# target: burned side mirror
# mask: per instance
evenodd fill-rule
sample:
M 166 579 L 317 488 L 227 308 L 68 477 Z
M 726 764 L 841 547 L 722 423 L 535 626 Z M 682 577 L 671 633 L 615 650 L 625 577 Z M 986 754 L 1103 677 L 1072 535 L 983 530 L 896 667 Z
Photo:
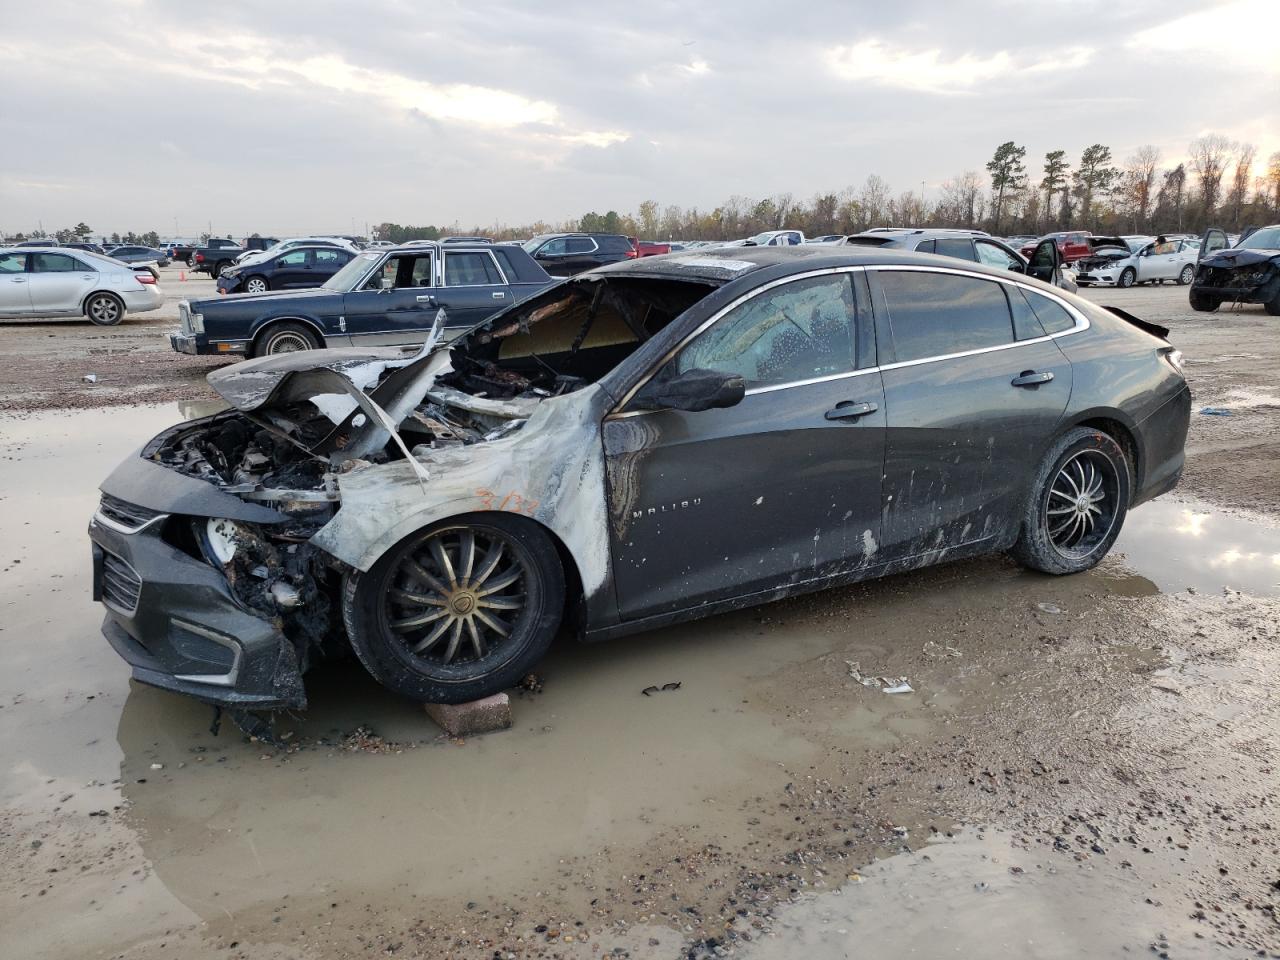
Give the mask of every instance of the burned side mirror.
M 745 395 L 745 382 L 741 375 L 724 373 L 705 369 L 694 369 L 668 378 L 656 377 L 648 382 L 636 395 L 631 405 L 634 409 L 649 410 L 673 409 L 688 412 L 698 412 L 710 409 L 731 407 L 741 402 Z

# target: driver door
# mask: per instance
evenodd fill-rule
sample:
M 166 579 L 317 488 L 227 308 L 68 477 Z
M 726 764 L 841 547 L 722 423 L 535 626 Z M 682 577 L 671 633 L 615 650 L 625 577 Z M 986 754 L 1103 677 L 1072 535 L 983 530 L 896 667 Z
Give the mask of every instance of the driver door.
M 1209 227 L 1202 236 L 1202 240 L 1198 255 L 1197 261 L 1229 247 L 1230 243 L 1224 230 L 1219 228 Z
M 863 273 L 830 271 L 763 290 L 732 308 L 679 350 L 653 377 L 671 379 L 695 369 L 742 375 L 748 390 L 736 406 L 698 411 L 624 409 L 604 421 L 604 439 L 611 514 L 610 539 L 619 609 L 623 619 L 638 619 L 714 601 L 744 596 L 873 565 L 880 537 L 880 501 L 885 439 L 884 395 L 875 355 L 873 324 Z
M 344 294 L 344 308 L 346 329 L 353 346 L 414 344 L 422 342 L 431 328 L 438 308 L 434 252 L 424 252 L 389 256 L 360 289 Z
M 1062 257 L 1055 240 L 1051 238 L 1040 242 L 1033 251 L 1026 268 L 1026 275 L 1036 278 L 1055 286 L 1059 285 L 1061 278 Z

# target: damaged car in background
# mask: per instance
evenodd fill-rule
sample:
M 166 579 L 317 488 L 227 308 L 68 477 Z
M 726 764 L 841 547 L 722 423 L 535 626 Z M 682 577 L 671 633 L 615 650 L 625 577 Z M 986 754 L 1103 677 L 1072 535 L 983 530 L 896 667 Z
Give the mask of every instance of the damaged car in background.
M 1270 225 L 1246 233 L 1235 246 L 1231 246 L 1225 232 L 1218 228 L 1209 228 L 1201 239 L 1200 257 L 1189 294 L 1190 306 L 1198 312 L 1213 312 L 1224 303 L 1244 303 L 1263 304 L 1268 314 L 1280 317 L 1280 225 Z
M 266 357 L 211 372 L 208 380 L 232 409 L 170 428 L 145 444 L 102 483 L 101 505 L 91 521 L 95 597 L 105 605 L 104 634 L 139 680 L 238 712 L 306 706 L 305 671 L 348 650 L 385 687 L 418 701 L 462 703 L 511 686 L 540 659 L 560 629 L 594 641 L 797 594 L 984 553 L 1007 551 L 1029 568 L 1060 575 L 1089 569 L 1109 551 L 1130 508 L 1174 487 L 1181 473 L 1191 398 L 1166 330 L 1008 270 L 910 251 L 810 246 L 716 249 L 635 260 L 590 271 L 507 308 L 445 346 L 440 320 L 420 350 L 343 348 Z M 1052 242 L 1034 258 L 1057 266 Z

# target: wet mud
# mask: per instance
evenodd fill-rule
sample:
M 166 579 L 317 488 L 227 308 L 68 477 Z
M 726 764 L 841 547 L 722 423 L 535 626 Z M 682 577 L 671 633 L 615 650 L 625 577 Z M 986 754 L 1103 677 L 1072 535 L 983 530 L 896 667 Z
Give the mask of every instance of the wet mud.
M 198 403 L 29 414 L 0 422 L 0 615 L 0 932 L 8 956 L 60 958 L 594 957 L 1095 956 L 1241 956 L 1280 951 L 1276 789 L 1280 536 L 1267 492 L 1248 499 L 1229 482 L 1203 483 L 1195 455 L 1178 492 L 1134 510 L 1112 555 L 1096 570 L 1069 579 L 1032 575 L 1000 557 L 954 564 L 592 646 L 559 643 L 541 669 L 541 692 L 513 691 L 513 729 L 463 741 L 445 738 L 416 707 L 381 690 L 351 659 L 308 677 L 309 711 L 280 721 L 285 750 L 247 740 L 228 724 L 214 737 L 210 708 L 136 684 L 99 635 L 84 530 L 101 476 L 140 442 L 179 417 L 211 412 Z M 1242 422 L 1267 406 L 1193 425 L 1194 443 L 1223 444 L 1214 432 L 1262 430 Z M 912 692 L 890 694 L 858 677 L 906 678 Z

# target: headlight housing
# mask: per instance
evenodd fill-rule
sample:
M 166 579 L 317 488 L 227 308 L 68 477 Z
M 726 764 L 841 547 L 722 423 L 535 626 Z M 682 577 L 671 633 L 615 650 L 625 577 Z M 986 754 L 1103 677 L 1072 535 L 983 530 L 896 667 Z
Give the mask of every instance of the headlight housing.
M 201 523 L 198 519 L 195 523 L 197 537 L 206 560 L 212 565 L 221 568 L 226 566 L 234 557 L 238 548 L 238 540 L 247 532 L 235 521 L 217 518 L 210 518 Z

